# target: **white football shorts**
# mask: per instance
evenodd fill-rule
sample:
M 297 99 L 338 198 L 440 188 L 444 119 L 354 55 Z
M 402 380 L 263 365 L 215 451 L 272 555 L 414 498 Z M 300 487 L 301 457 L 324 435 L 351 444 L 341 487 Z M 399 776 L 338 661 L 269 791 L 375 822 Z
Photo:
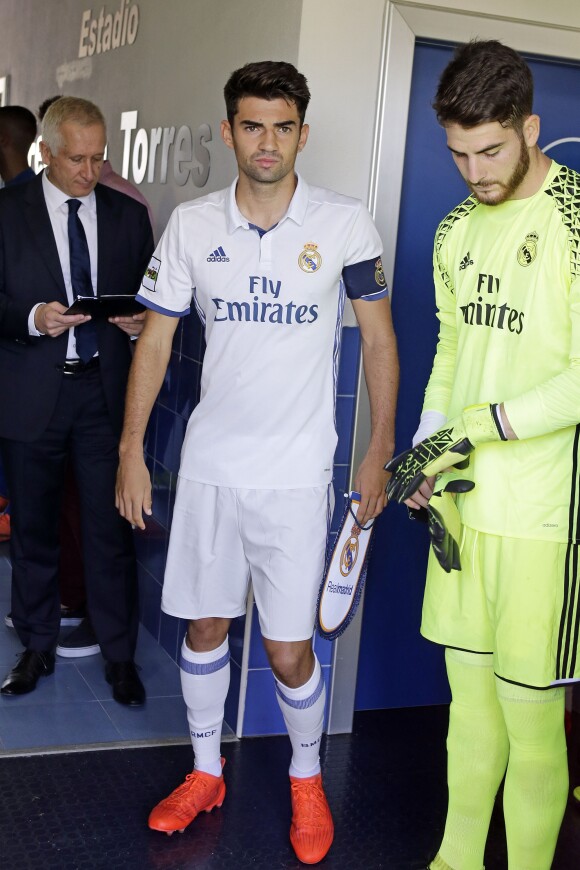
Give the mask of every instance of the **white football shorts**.
M 251 579 L 263 637 L 286 642 L 309 639 L 313 634 L 317 596 L 324 569 L 326 548 L 334 497 L 332 485 L 288 490 L 234 489 L 204 484 L 179 477 L 165 573 L 161 607 L 165 613 L 185 619 L 216 617 L 233 618 L 245 614 L 249 583 Z

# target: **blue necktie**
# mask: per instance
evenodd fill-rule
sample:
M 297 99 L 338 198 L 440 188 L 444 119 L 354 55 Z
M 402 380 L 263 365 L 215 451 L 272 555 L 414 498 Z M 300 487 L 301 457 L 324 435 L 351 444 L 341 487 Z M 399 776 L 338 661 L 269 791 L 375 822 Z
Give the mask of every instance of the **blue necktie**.
M 81 203 L 78 199 L 70 199 L 66 201 L 69 207 L 68 224 L 71 282 L 75 298 L 79 296 L 90 296 L 94 295 L 91 278 L 90 259 L 88 245 L 84 229 L 78 214 Z M 75 328 L 76 344 L 77 353 L 82 362 L 86 363 L 90 361 L 97 351 L 97 340 L 95 322 L 91 321 Z

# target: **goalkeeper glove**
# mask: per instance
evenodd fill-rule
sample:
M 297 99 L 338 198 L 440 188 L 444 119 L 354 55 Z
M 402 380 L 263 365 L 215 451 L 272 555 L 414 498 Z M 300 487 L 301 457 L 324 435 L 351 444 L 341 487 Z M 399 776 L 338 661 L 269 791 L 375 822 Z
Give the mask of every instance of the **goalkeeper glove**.
M 391 460 L 384 468 L 393 473 L 387 485 L 386 491 L 389 499 L 403 502 L 415 493 L 425 479 L 453 466 L 458 465 L 480 444 L 494 441 L 507 440 L 503 433 L 499 419 L 498 405 L 483 404 L 468 407 L 460 415 L 444 425 L 432 435 Z
M 449 480 L 449 475 L 442 475 L 436 484 L 433 496 L 425 510 L 427 517 L 430 541 L 433 552 L 443 570 L 448 573 L 452 570 L 461 570 L 459 543 L 461 535 L 461 521 L 453 493 L 463 493 L 468 492 L 474 488 L 474 483 L 468 480 L 453 478 Z

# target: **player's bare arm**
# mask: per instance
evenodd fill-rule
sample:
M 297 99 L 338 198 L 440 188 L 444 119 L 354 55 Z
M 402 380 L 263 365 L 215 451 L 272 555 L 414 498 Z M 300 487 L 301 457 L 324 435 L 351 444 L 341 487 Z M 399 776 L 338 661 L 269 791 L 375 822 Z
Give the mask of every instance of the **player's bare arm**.
M 137 343 L 128 381 L 124 426 L 119 448 L 120 461 L 117 476 L 115 504 L 121 515 L 133 525 L 145 529 L 143 514 L 151 516 L 152 502 L 150 477 L 143 456 L 143 442 L 146 428 L 153 405 L 161 387 L 170 356 L 173 338 L 179 318 L 171 317 L 149 310 L 146 314 L 144 327 Z
M 390 302 L 388 298 L 373 302 L 354 299 L 352 303 L 361 333 L 363 366 L 370 404 L 371 420 L 371 438 L 367 452 L 356 474 L 354 481 L 355 489 L 361 493 L 361 503 L 356 518 L 363 524 L 380 514 L 386 504 L 385 486 L 389 475 L 384 470 L 385 459 L 391 457 L 394 449 L 394 424 L 399 377 L 399 368 L 396 341 L 393 327 Z

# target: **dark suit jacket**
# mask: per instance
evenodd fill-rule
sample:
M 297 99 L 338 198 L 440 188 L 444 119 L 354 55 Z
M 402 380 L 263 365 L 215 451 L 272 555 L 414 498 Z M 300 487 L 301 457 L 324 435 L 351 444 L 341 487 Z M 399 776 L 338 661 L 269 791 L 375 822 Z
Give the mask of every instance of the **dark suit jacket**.
M 23 441 L 34 441 L 43 434 L 55 407 L 63 374 L 56 367 L 64 363 L 67 349 L 67 333 L 56 338 L 28 336 L 27 320 L 35 303 L 58 301 L 68 304 L 58 253 L 39 175 L 29 183 L 2 190 L 0 194 L 0 371 L 3 377 L 0 392 L 0 437 Z M 98 245 L 97 294 L 136 293 L 153 250 L 153 237 L 146 207 L 126 195 L 97 184 L 96 188 Z M 122 426 L 126 382 L 131 359 L 130 339 L 121 329 L 105 320 L 97 322 L 101 378 L 113 427 L 120 433 Z

